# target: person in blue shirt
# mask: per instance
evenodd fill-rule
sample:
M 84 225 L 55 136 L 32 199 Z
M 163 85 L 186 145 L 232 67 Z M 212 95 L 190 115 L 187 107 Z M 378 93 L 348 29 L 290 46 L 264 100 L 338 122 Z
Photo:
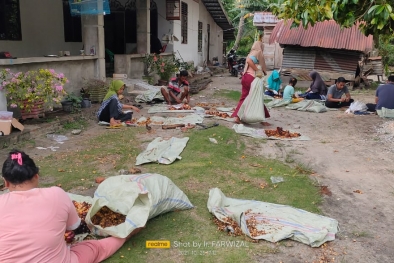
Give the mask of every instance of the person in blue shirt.
M 284 88 L 283 95 L 283 100 L 284 100 L 295 103 L 296 102 L 298 102 L 304 99 L 301 98 L 298 98 L 297 94 L 295 94 L 295 92 L 294 88 L 297 82 L 297 79 L 293 77 L 291 79 L 290 77 L 289 84 Z

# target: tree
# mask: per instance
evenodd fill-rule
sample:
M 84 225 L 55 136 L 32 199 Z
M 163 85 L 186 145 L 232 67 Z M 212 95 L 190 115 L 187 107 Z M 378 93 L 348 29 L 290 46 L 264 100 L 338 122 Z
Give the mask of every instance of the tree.
M 239 47 L 241 40 L 245 35 L 250 35 L 249 29 L 245 34 L 245 20 L 249 17 L 252 17 L 255 11 L 263 11 L 267 9 L 270 3 L 266 0 L 237 0 L 237 2 L 229 0 L 223 0 L 223 5 L 233 22 L 233 24 L 238 27 L 236 39 L 232 48 L 232 49 L 237 50 Z M 256 29 L 252 27 L 246 26 L 246 28 L 250 28 L 250 29 L 255 31 Z
M 301 25 L 306 28 L 309 24 L 313 26 L 316 22 L 334 19 L 339 24 L 344 27 L 350 27 L 357 23 L 360 23 L 360 30 L 366 35 L 393 34 L 394 26 L 394 15 L 392 7 L 394 4 L 394 0 L 307 0 L 301 1 L 297 0 L 285 0 L 281 3 L 271 4 L 271 9 L 274 14 L 283 19 L 291 19 L 294 27 Z

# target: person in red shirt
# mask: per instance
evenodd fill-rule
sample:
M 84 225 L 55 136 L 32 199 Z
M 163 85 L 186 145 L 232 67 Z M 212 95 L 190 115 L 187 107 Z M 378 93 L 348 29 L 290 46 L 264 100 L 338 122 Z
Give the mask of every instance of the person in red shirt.
M 188 71 L 184 70 L 179 72 L 179 77 L 171 79 L 167 87 L 162 86 L 164 87 L 161 88 L 161 92 L 164 98 L 170 106 L 172 103 L 176 103 L 181 104 L 185 99 L 188 105 L 190 101 L 189 84 L 187 80 L 188 75 Z

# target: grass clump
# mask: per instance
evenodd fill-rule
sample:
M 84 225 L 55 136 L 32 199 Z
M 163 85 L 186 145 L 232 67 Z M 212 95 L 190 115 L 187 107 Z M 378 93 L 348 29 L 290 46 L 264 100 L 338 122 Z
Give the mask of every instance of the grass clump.
M 237 101 L 239 100 L 241 96 L 241 92 L 240 91 L 228 90 L 217 90 L 219 91 L 215 91 L 214 96 L 224 97 L 232 100 Z
M 170 165 L 146 164 L 142 166 L 143 172 L 159 173 L 168 177 L 186 194 L 195 207 L 190 210 L 166 213 L 148 221 L 146 228 L 124 245 L 121 249 L 104 262 L 108 263 L 137 262 L 242 262 L 253 260 L 253 254 L 258 253 L 263 254 L 270 253 L 265 242 L 259 243 L 248 242 L 246 237 L 231 237 L 218 231 L 207 208 L 208 193 L 211 188 L 219 187 L 227 197 L 289 205 L 312 212 L 320 212 L 318 206 L 321 200 L 317 190 L 307 176 L 275 160 L 269 160 L 245 154 L 249 138 L 242 137 L 222 125 L 206 130 L 197 130 L 188 132 L 189 140 L 179 160 Z M 86 149 L 70 153 L 56 153 L 38 161 L 43 177 L 52 177 L 51 185 L 60 183 L 66 191 L 79 186 L 92 187 L 95 176 L 104 175 L 114 175 L 118 169 L 127 169 L 135 163 L 136 156 L 143 150 L 136 138 L 137 133 L 147 132 L 142 128 L 111 131 L 90 140 Z M 171 249 L 149 249 L 145 247 L 147 240 L 170 240 Z M 223 246 L 212 246 L 212 241 L 243 241 L 239 247 Z M 285 181 L 278 184 L 271 184 L 270 176 L 282 176 Z M 193 242 L 200 245 L 208 241 L 208 246 L 197 248 L 192 247 Z M 192 245 L 183 247 L 175 246 L 175 242 Z M 208 138 L 215 138 L 219 144 L 212 144 Z

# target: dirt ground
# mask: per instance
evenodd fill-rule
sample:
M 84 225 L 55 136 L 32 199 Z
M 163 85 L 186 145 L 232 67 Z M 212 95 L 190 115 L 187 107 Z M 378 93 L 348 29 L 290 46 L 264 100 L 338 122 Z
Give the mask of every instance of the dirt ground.
M 394 169 L 392 162 L 394 147 L 394 121 L 384 120 L 375 115 L 359 116 L 348 114 L 341 110 L 322 113 L 301 112 L 282 108 L 270 109 L 271 118 L 267 120 L 275 127 L 279 126 L 287 130 L 300 126 L 297 131 L 310 137 L 311 141 L 283 141 L 269 140 L 258 145 L 250 145 L 250 153 L 289 163 L 288 165 L 303 164 L 316 172 L 310 177 L 326 188 L 322 208 L 323 214 L 339 221 L 340 230 L 335 241 L 319 248 L 311 248 L 300 243 L 290 241 L 282 244 L 274 244 L 271 246 L 279 248 L 275 254 L 256 255 L 255 262 L 282 262 L 286 263 L 307 262 L 394 262 L 394 244 L 390 239 L 394 231 L 390 228 L 394 217 L 393 202 L 394 184 L 391 179 L 394 175 Z M 71 139 L 60 145 L 38 133 L 32 133 L 37 146 L 45 147 L 56 146 L 56 151 L 73 151 L 83 148 L 87 139 L 98 134 L 110 131 L 98 126 L 95 121 L 94 112 L 99 105 L 95 105 L 84 113 L 91 120 L 91 125 L 80 135 L 65 134 Z M 191 107 L 198 102 L 224 103 L 229 107 L 234 107 L 235 103 L 221 98 L 212 96 L 216 90 L 240 90 L 240 80 L 227 74 L 220 76 L 214 76 L 206 89 L 192 96 Z M 153 132 L 141 134 L 141 141 L 158 136 L 167 137 L 184 135 L 180 130 L 163 130 L 159 127 L 153 127 Z M 351 92 L 353 99 L 365 102 L 373 102 L 373 92 L 356 94 Z M 44 150 L 29 148 L 27 152 L 35 158 L 53 153 L 50 149 Z M 147 110 L 150 106 L 142 103 L 143 110 L 134 117 L 148 116 Z M 222 125 L 232 127 L 233 123 L 225 121 L 217 121 Z M 39 130 L 35 124 L 26 124 L 26 128 Z M 0 150 L 0 156 L 3 160 L 8 149 Z M 258 124 L 251 127 L 264 128 Z M 142 150 L 146 143 L 141 145 Z

